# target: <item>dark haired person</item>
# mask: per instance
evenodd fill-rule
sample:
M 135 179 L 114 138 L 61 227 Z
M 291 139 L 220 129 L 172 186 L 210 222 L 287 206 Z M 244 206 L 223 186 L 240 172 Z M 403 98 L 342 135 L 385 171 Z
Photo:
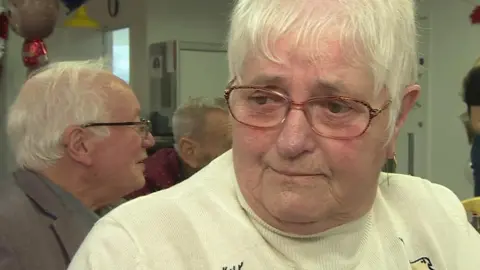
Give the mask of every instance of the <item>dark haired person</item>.
M 474 192 L 474 196 L 480 196 L 480 124 L 480 66 L 477 65 L 469 71 L 464 81 L 464 100 L 468 107 L 468 113 L 470 121 L 470 131 L 467 127 L 467 133 L 469 133 L 469 140 L 472 146 L 471 149 L 471 162 L 472 166 L 475 185 Z

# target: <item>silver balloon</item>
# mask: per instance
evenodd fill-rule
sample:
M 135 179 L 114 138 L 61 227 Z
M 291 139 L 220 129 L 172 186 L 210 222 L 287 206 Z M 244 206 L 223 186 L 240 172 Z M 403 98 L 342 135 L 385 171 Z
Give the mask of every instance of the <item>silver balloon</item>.
M 7 0 L 7 7 L 9 18 L 9 22 L 13 31 L 25 39 L 43 39 L 48 37 L 54 30 L 58 17 L 60 5 L 58 0 Z

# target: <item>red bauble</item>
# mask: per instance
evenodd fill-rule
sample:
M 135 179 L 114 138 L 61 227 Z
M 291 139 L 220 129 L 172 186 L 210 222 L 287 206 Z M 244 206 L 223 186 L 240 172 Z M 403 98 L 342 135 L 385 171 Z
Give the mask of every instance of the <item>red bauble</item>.
M 480 6 L 477 6 L 472 12 L 470 16 L 471 22 L 473 24 L 480 24 Z
M 0 38 L 7 41 L 9 29 L 9 22 L 8 17 L 6 12 L 1 12 L 0 15 Z
M 38 68 L 44 65 L 48 64 L 48 58 L 47 49 L 45 43 L 41 40 L 24 40 L 23 47 L 22 55 L 24 64 L 26 68 L 33 69 Z
M 6 48 L 6 43 L 8 38 L 9 24 L 8 17 L 6 12 L 1 12 L 0 15 L 0 61 L 3 60 Z

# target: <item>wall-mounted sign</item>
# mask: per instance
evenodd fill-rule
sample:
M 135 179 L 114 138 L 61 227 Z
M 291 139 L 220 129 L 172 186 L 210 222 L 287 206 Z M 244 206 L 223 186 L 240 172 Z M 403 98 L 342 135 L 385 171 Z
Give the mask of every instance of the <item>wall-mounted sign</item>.
M 157 78 L 161 79 L 163 77 L 164 69 L 164 59 L 163 55 L 153 55 L 151 56 L 150 65 L 150 74 L 152 78 Z
M 108 14 L 109 12 L 110 17 L 114 18 L 117 17 L 119 12 L 120 6 L 119 0 L 107 0 Z

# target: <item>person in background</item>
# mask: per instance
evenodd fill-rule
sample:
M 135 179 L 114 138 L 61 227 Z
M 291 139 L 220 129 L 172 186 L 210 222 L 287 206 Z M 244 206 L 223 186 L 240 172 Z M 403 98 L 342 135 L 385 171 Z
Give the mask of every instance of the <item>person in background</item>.
M 7 133 L 19 168 L 9 178 L 0 180 L 0 270 L 64 270 L 87 234 L 99 217 L 93 212 L 117 201 L 127 194 L 143 186 L 145 181 L 143 174 L 147 148 L 153 146 L 153 138 L 149 132 L 149 124 L 139 118 L 140 104 L 129 86 L 104 68 L 102 61 L 56 62 L 34 73 L 23 85 L 8 114 Z
M 414 176 L 380 172 L 386 160 L 394 157 L 397 137 L 420 92 L 417 83 L 417 39 L 414 0 L 237 0 L 234 5 L 228 41 L 228 57 L 231 79 L 225 94 L 232 118 L 232 149 L 212 162 L 184 183 L 123 205 L 100 220 L 90 232 L 70 265 L 69 270 L 92 270 L 141 269 L 158 270 L 263 269 L 374 270 L 443 269 L 474 270 L 480 267 L 480 236 L 469 223 L 464 207 L 454 193 L 445 187 Z
M 474 186 L 474 197 L 480 196 L 480 134 L 480 110 L 480 62 L 469 71 L 463 82 L 464 97 L 464 101 L 467 105 L 467 110 L 469 118 L 469 126 L 467 126 L 467 133 L 471 146 L 470 159 L 473 172 Z
M 231 132 L 228 109 L 224 98 L 219 98 L 212 99 L 201 97 L 191 99 L 186 103 L 182 104 L 175 112 L 172 118 L 172 130 L 175 143 L 174 148 L 164 148 L 159 150 L 145 160 L 146 172 L 145 170 L 146 185 L 140 190 L 128 195 L 127 198 L 131 199 L 168 188 L 190 177 L 195 173 L 204 167 L 214 159 L 231 148 Z

